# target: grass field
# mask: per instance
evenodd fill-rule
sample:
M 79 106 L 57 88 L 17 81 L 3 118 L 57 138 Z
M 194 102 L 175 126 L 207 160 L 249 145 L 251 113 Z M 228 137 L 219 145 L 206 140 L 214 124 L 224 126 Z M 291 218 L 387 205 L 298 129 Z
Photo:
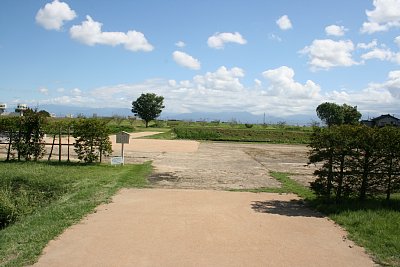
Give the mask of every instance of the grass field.
M 208 127 L 174 127 L 174 133 L 176 134 L 176 138 L 181 139 L 203 140 L 222 141 L 256 142 L 284 143 L 289 144 L 305 144 L 309 142 L 310 133 L 305 131 L 296 131 L 284 129 L 274 129 L 240 128 L 230 128 Z
M 77 222 L 87 214 L 94 211 L 95 206 L 107 201 L 122 187 L 144 187 L 148 184 L 146 177 L 151 171 L 151 164 L 121 166 L 97 165 L 30 163 L 8 163 L 0 162 L 0 198 L 0 211 L 3 217 L 9 217 L 9 225 L 0 230 L 0 266 L 25 266 L 34 262 L 48 242 L 60 234 L 66 228 Z
M 347 230 L 349 234 L 349 238 L 365 248 L 373 257 L 375 261 L 379 264 L 387 266 L 400 266 L 400 193 L 395 194 L 390 202 L 387 202 L 383 195 L 382 198 L 369 199 L 364 202 L 360 202 L 356 199 L 338 204 L 330 203 L 317 199 L 314 193 L 309 189 L 290 179 L 288 174 L 272 172 L 271 175 L 283 184 L 281 188 L 264 188 L 251 191 L 256 192 L 294 193 L 305 199 L 309 206 L 326 215 Z

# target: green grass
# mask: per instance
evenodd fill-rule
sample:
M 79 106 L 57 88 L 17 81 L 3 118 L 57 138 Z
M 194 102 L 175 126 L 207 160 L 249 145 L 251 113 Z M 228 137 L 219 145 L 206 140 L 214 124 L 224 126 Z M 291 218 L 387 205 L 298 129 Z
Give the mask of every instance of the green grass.
M 367 250 L 378 264 L 389 266 L 400 266 L 400 193 L 394 194 L 391 201 L 387 202 L 383 196 L 378 198 L 371 199 L 361 202 L 356 199 L 351 199 L 337 204 L 333 202 L 320 199 L 308 188 L 289 178 L 290 174 L 274 172 L 270 174 L 283 184 L 281 188 L 262 188 L 249 191 L 254 192 L 294 193 L 305 199 L 310 207 L 324 214 L 347 230 L 349 234 L 349 238 Z
M 162 128 L 158 128 L 158 132 L 159 131 L 163 133 L 148 136 L 142 137 L 140 138 L 147 139 L 157 139 L 168 140 L 172 140 L 176 139 L 176 134 L 170 129 Z
M 18 213 L 11 224 L 0 230 L 0 266 L 22 266 L 34 263 L 47 243 L 61 233 L 68 227 L 77 222 L 87 214 L 94 211 L 95 207 L 107 201 L 122 187 L 147 187 L 146 176 L 151 172 L 151 165 L 147 163 L 142 165 L 128 165 L 115 167 L 108 165 L 56 164 L 38 163 L 8 163 L 0 162 L 1 189 L 10 191 L 14 193 L 3 196 L 2 202 L 8 197 L 8 206 L 14 206 L 14 210 Z
M 391 201 L 387 202 L 384 198 L 369 199 L 362 203 L 357 200 L 348 201 L 338 204 L 323 203 L 316 201 L 313 205 L 320 211 L 326 214 L 337 223 L 346 229 L 349 234 L 349 238 L 353 240 L 358 244 L 366 248 L 367 251 L 374 256 L 375 261 L 380 264 L 390 266 L 400 266 L 400 194 L 396 194 Z
M 271 176 L 273 177 L 281 183 L 281 187 L 277 188 L 261 188 L 253 189 L 247 190 L 249 189 L 245 189 L 231 190 L 234 191 L 242 191 L 258 193 L 264 192 L 269 193 L 293 193 L 305 199 L 315 199 L 315 195 L 312 190 L 302 185 L 291 179 L 290 180 L 289 174 L 285 173 L 277 172 L 270 172 Z
M 181 126 L 173 128 L 178 139 L 208 140 L 217 141 L 228 141 L 251 142 L 264 142 L 277 143 L 300 144 L 305 144 L 309 142 L 310 132 L 306 131 L 299 131 L 284 129 L 262 129 L 254 127 L 255 128 L 239 128 L 217 127 L 205 127 L 207 126 L 199 127 L 182 127 Z

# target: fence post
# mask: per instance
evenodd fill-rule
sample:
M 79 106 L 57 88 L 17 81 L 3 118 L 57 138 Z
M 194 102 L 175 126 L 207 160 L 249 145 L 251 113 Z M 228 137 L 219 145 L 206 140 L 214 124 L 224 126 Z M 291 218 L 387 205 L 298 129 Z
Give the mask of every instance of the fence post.
M 68 126 L 68 148 L 67 152 L 68 150 L 67 154 L 68 154 L 67 158 L 67 162 L 71 161 L 70 160 L 70 126 Z
M 59 132 L 59 162 L 61 162 L 61 154 L 62 150 L 61 137 L 61 127 L 60 125 Z
M 49 154 L 48 161 L 50 161 L 52 154 L 55 142 L 56 136 L 56 134 L 53 134 L 53 139 L 51 149 Z
M 12 138 L 13 132 L 12 129 L 9 133 L 9 142 L 8 146 L 7 157 L 6 161 L 9 161 L 10 154 L 11 150 Z

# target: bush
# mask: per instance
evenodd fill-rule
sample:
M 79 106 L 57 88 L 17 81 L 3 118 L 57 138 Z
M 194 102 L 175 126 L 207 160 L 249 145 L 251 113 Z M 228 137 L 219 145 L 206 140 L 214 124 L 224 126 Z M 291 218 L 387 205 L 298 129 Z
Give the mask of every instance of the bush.
M 44 127 L 47 122 L 46 118 L 43 114 L 38 112 L 35 110 L 28 109 L 28 110 L 24 112 L 24 116 L 15 118 L 15 123 L 18 128 L 14 133 L 12 137 L 12 148 L 18 152 L 18 161 L 22 156 L 26 161 L 33 160 L 37 160 L 43 157 L 44 153 L 44 146 L 43 142 L 44 132 Z
M 245 126 L 247 128 L 252 128 L 253 126 L 253 124 L 250 124 L 246 123 Z
M 89 163 L 93 162 L 98 161 L 101 155 L 107 155 L 112 153 L 112 147 L 111 142 L 109 138 L 109 130 L 107 126 L 105 121 L 93 118 L 94 119 L 80 119 L 74 123 L 74 130 L 73 135 L 75 139 L 75 151 L 78 155 L 78 159 Z

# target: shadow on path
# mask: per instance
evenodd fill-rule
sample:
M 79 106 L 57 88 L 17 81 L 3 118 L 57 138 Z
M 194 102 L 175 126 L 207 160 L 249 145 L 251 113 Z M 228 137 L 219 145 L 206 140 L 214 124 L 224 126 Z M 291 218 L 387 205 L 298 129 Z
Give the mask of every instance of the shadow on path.
M 292 216 L 309 217 L 315 217 L 320 218 L 324 217 L 324 216 L 306 207 L 303 200 L 292 200 L 288 201 L 274 200 L 270 200 L 268 201 L 252 201 L 251 207 L 255 212 L 282 215 L 292 217 Z

